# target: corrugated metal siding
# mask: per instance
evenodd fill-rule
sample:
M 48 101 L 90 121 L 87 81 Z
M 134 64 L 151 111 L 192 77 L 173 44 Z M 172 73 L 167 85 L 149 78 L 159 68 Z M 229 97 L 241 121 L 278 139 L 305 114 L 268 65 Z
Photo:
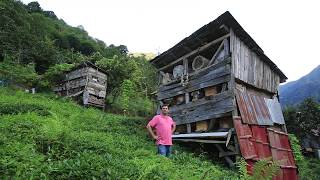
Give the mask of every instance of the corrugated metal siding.
M 274 130 L 275 129 L 268 128 L 268 134 L 273 160 L 279 163 L 281 169 L 279 175 L 274 178 L 274 180 L 294 180 L 298 179 L 297 170 L 297 166 L 296 168 L 294 157 L 291 148 L 288 136 L 286 133 Z
M 266 99 L 265 97 L 265 102 L 268 108 L 271 118 L 271 119 L 274 123 L 281 124 L 285 124 L 285 123 L 282 111 L 281 106 L 277 99 Z
M 250 94 L 244 91 L 243 92 L 237 88 L 236 93 L 236 97 L 238 105 L 243 122 L 248 124 L 265 125 L 273 125 L 273 121 L 271 119 L 268 108 L 265 102 L 263 97 L 258 95 Z
M 296 180 L 300 179 L 298 177 L 297 170 L 294 168 L 281 168 L 281 169 L 278 176 L 274 177 L 273 180 Z
M 253 139 L 255 148 L 258 155 L 258 159 L 262 159 L 271 157 L 272 156 L 268 140 L 268 137 L 266 127 L 263 127 L 255 125 L 251 125 L 251 129 L 253 134 Z
M 272 155 L 274 161 L 279 161 L 281 167 L 285 167 L 287 168 L 289 167 L 296 168 L 294 159 L 292 151 L 290 145 L 288 136 L 286 133 L 277 131 L 270 128 L 268 128 L 268 136 L 269 138 Z
M 250 140 L 253 136 L 250 128 L 249 125 L 245 124 L 242 124 L 241 119 L 239 116 L 238 118 L 234 118 L 234 126 L 236 130 L 238 139 L 240 145 L 240 149 L 242 156 L 246 159 L 255 159 L 259 156 L 258 155 L 254 146 L 254 142 L 251 140 Z
M 267 158 L 272 156 L 273 161 L 279 162 L 281 168 L 278 175 L 272 179 L 277 180 L 294 180 L 298 179 L 297 169 L 295 163 L 293 155 L 287 134 L 271 128 L 267 128 L 262 126 L 256 125 L 250 125 L 242 123 L 241 117 L 234 117 L 234 125 L 238 138 L 241 152 L 242 156 L 246 159 L 247 165 L 248 174 L 252 175 L 254 165 L 257 160 Z

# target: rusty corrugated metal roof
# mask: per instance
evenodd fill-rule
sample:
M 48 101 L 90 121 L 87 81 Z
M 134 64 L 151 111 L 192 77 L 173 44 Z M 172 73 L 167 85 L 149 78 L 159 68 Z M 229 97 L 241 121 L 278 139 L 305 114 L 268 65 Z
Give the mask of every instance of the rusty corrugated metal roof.
M 248 124 L 263 125 L 273 125 L 273 121 L 271 119 L 268 108 L 264 100 L 264 97 L 258 95 L 252 94 L 247 93 L 246 91 L 242 91 L 238 89 L 236 89 L 236 97 L 241 116 L 243 122 Z
M 268 108 L 265 103 L 264 98 L 264 97 L 252 94 L 248 95 L 250 96 L 255 112 L 256 117 L 259 125 L 273 125 L 273 122 L 271 121 L 271 117 L 269 113 Z
M 285 123 L 282 111 L 281 106 L 277 99 L 266 99 L 265 97 L 265 102 L 268 108 L 270 116 L 271 116 L 271 120 L 275 123 L 280 124 L 285 124 Z
M 240 91 L 242 90 L 236 89 L 236 98 L 238 106 L 240 111 L 241 117 L 243 122 L 249 124 L 258 124 L 258 122 L 256 120 L 254 111 L 250 98 L 247 93 Z

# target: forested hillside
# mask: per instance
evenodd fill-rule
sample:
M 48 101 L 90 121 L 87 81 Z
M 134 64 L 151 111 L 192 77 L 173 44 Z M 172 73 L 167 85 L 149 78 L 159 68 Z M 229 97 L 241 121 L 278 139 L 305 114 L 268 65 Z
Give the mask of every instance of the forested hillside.
M 282 106 L 293 106 L 297 105 L 302 102 L 307 98 L 313 98 L 315 101 L 320 102 L 320 64 L 319 66 L 312 70 L 310 73 L 295 81 L 289 82 L 288 83 L 281 86 L 280 86 L 279 90 L 280 96 L 280 101 Z
M 105 42 L 89 36 L 82 26 L 72 27 L 65 23 L 62 19 L 58 19 L 54 12 L 43 10 L 37 2 L 32 2 L 27 5 L 15 0 L 0 1 L 0 78 L 1 82 L 16 83 L 28 87 L 36 87 L 38 91 L 43 91 L 50 90 L 63 72 L 84 61 L 91 61 L 99 67 L 108 72 L 107 105 L 108 109 L 121 112 L 124 111 L 133 114 L 150 113 L 152 110 L 152 104 L 148 97 L 150 93 L 154 91 L 155 85 L 155 72 L 144 56 L 137 56 L 129 55 L 127 47 L 123 45 L 116 46 L 111 44 L 107 46 Z

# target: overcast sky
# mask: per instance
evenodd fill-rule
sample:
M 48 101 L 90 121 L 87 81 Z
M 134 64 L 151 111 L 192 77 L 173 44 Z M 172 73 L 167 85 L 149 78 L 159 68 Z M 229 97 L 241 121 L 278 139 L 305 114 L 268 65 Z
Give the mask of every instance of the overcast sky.
M 182 0 L 94 0 L 38 0 L 41 6 L 45 10 L 53 10 L 58 17 L 61 18 L 70 25 L 75 26 L 82 25 L 90 36 L 102 40 L 108 45 L 113 44 L 118 45 L 122 44 L 127 46 L 130 52 L 147 52 L 160 53 L 165 51 L 204 25 L 210 22 L 226 11 L 228 10 L 264 51 L 267 56 L 285 73 L 289 81 L 295 80 L 308 73 L 317 66 L 320 65 L 319 53 L 320 49 L 320 16 L 319 3 L 315 0 L 267 0 L 263 2 L 255 0 Z M 31 0 L 21 0 L 25 3 L 31 2 Z

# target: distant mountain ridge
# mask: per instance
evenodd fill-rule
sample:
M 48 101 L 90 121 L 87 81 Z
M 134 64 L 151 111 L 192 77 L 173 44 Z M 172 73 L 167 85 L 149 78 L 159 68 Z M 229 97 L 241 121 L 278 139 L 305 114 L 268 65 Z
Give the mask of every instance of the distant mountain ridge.
M 296 105 L 301 102 L 305 99 L 309 97 L 312 97 L 319 102 L 320 102 L 320 65 L 319 65 L 314 69 L 310 72 L 310 73 L 295 81 L 289 82 L 288 83 L 283 85 L 279 87 L 280 102 L 283 107 L 288 106 L 292 106 Z

